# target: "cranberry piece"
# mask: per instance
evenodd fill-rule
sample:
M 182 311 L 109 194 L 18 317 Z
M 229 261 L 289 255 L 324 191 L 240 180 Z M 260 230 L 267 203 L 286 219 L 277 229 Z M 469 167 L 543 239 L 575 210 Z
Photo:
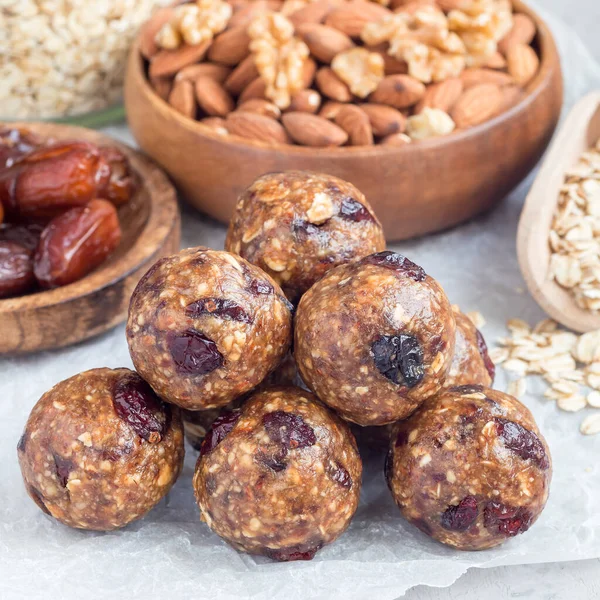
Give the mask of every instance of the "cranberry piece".
M 305 238 L 309 236 L 321 235 L 322 232 L 318 226 L 309 222 L 305 220 L 296 218 L 292 221 L 291 228 L 293 234 L 297 237 L 301 239 Z
M 374 221 L 373 217 L 363 204 L 362 204 L 353 198 L 347 197 L 342 200 L 340 208 L 339 216 L 355 222 L 368 221 Z
M 158 443 L 164 435 L 167 427 L 170 410 L 168 406 L 162 402 L 147 383 L 136 374 L 132 373 L 118 379 L 113 391 L 113 406 L 117 415 L 131 427 L 138 436 L 151 443 Z
M 20 438 L 17 445 L 17 450 L 20 452 L 25 452 L 26 448 L 27 441 L 27 437 L 26 433 L 23 433 L 23 434 Z
M 481 385 L 477 384 L 466 384 L 468 385 L 457 386 L 450 388 L 449 392 L 456 393 L 463 395 L 477 393 L 483 393 L 485 388 Z
M 276 472 L 284 471 L 287 467 L 286 457 L 287 459 L 288 449 L 283 446 L 279 446 L 273 453 L 268 453 L 260 451 L 256 457 L 257 462 Z
M 484 508 L 484 526 L 489 529 L 495 529 L 504 535 L 512 537 L 524 532 L 528 530 L 532 521 L 532 515 L 528 510 L 522 507 L 513 507 L 494 501 L 489 501 Z
M 224 357 L 219 351 L 215 342 L 200 332 L 193 329 L 190 329 L 180 334 L 170 334 L 168 341 L 169 349 L 173 359 L 180 372 L 189 373 L 195 375 L 203 375 L 211 372 L 222 366 L 224 362 Z
M 498 436 L 503 440 L 505 447 L 512 451 L 525 460 L 531 460 L 541 468 L 545 470 L 549 467 L 549 461 L 546 452 L 542 443 L 536 435 L 519 424 L 502 418 L 497 417 L 495 420 L 497 427 Z
M 343 466 L 336 462 L 335 465 L 331 466 L 329 474 L 332 480 L 336 482 L 346 489 L 350 489 L 352 487 L 353 483 L 352 479 L 349 473 Z
M 253 319 L 240 305 L 229 299 L 217 298 L 204 298 L 190 304 L 186 308 L 186 315 L 192 318 L 197 318 L 203 315 L 207 314 L 227 320 L 242 322 L 247 323 L 252 323 Z
M 495 366 L 490 357 L 488 352 L 488 348 L 484 338 L 480 331 L 476 328 L 476 333 L 478 350 L 484 362 L 484 364 L 493 383 L 495 376 Z
M 478 505 L 475 496 L 467 496 L 457 505 L 453 505 L 448 507 L 441 517 L 441 525 L 446 529 L 454 531 L 466 531 L 476 521 L 478 514 Z
M 206 435 L 200 448 L 200 455 L 203 456 L 210 454 L 231 431 L 241 416 L 239 409 L 234 409 L 232 410 L 224 410 L 218 418 L 214 422 L 211 429 Z
M 322 543 L 314 547 L 303 551 L 300 547 L 294 547 L 275 550 L 273 549 L 267 549 L 267 556 L 272 559 L 283 562 L 302 560 L 312 560 L 317 552 L 322 546 Z
M 265 281 L 262 281 L 257 279 L 253 279 L 249 284 L 249 288 L 251 292 L 257 295 L 268 295 L 273 293 L 274 289 L 272 285 Z
M 58 455 L 53 455 L 55 466 L 55 470 L 59 480 L 59 482 L 62 487 L 66 487 L 69 477 L 70 472 L 74 469 L 75 465 L 70 459 L 64 458 Z
M 316 443 L 316 437 L 313 429 L 304 420 L 301 416 L 282 411 L 274 411 L 264 415 L 262 421 L 269 436 L 273 442 L 280 444 L 287 449 L 299 449 L 311 446 Z
M 408 432 L 404 429 L 400 429 L 398 432 L 395 443 L 396 448 L 397 447 L 401 447 L 407 444 L 408 442 Z
M 376 367 L 383 376 L 397 384 L 412 388 L 423 379 L 425 372 L 423 364 L 423 351 L 417 339 L 410 335 L 401 334 L 396 336 L 384 335 L 377 338 L 371 345 L 371 351 Z
M 407 276 L 418 282 L 425 280 L 427 276 L 425 272 L 421 267 L 402 255 L 391 251 L 384 251 L 367 256 L 361 260 L 363 264 L 370 264 L 387 268 Z

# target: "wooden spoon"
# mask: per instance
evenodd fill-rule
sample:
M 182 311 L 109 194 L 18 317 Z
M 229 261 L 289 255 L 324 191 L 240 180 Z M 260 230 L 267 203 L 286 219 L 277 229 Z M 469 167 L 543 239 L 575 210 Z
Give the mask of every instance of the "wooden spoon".
M 517 239 L 517 248 L 519 264 L 526 283 L 535 300 L 548 315 L 563 325 L 577 332 L 583 332 L 600 329 L 600 314 L 579 307 L 570 292 L 548 277 L 548 273 L 551 254 L 548 239 L 553 217 L 566 170 L 577 163 L 580 156 L 600 139 L 600 91 L 585 96 L 572 110 L 554 140 L 527 198 L 520 220 Z

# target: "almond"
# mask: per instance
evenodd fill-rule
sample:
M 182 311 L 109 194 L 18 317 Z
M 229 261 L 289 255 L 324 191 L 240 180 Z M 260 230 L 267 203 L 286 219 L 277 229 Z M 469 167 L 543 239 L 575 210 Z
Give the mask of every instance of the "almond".
M 304 88 L 308 88 L 312 86 L 315 76 L 317 69 L 317 64 L 312 58 L 308 57 L 305 61 L 303 67 L 303 84 Z
M 310 89 L 306 89 L 298 92 L 293 96 L 289 107 L 289 111 L 294 112 L 306 112 L 314 114 L 319 110 L 321 103 L 321 96 L 317 91 Z
M 340 110 L 346 105 L 340 102 L 332 101 L 327 101 L 323 106 L 319 112 L 319 116 L 328 119 L 335 119 Z
M 229 66 L 234 66 L 238 64 L 249 55 L 250 51 L 249 47 L 250 39 L 245 27 L 235 27 L 237 28 L 229 29 L 219 35 L 214 39 L 209 51 L 208 56 L 209 60 Z
M 234 110 L 235 104 L 228 92 L 218 82 L 211 78 L 206 77 L 202 77 L 196 80 L 195 85 L 196 98 L 201 109 L 209 116 L 217 116 L 224 117 L 229 113 Z
M 395 133 L 397 134 L 392 134 L 382 139 L 380 143 L 387 146 L 393 146 L 397 147 L 404 146 L 412 142 L 411 138 L 407 135 L 403 133 Z
M 502 101 L 502 93 L 500 87 L 494 84 L 486 83 L 471 87 L 462 94 L 455 104 L 450 114 L 455 123 L 457 128 L 467 128 L 481 123 L 487 120 L 497 113 Z
M 329 64 L 336 55 L 355 46 L 352 40 L 345 34 L 331 27 L 325 25 L 306 23 L 297 28 L 297 34 L 301 37 L 308 47 L 311 54 L 321 62 Z
M 234 69 L 224 83 L 225 89 L 233 95 L 237 96 L 254 80 L 259 76 L 253 56 L 249 55 Z
M 349 136 L 350 144 L 354 146 L 374 145 L 373 132 L 367 114 L 356 105 L 348 104 L 343 107 L 338 113 L 335 118 L 335 123 L 341 127 Z
M 265 0 L 255 0 L 244 5 L 239 9 L 234 11 L 234 13 L 230 19 L 228 25 L 229 29 L 240 27 L 247 27 L 252 20 L 259 14 L 270 10 L 269 2 Z
M 291 141 L 285 130 L 279 122 L 269 117 L 250 112 L 240 112 L 236 111 L 229 114 L 226 120 L 226 126 L 229 133 L 245 138 L 271 143 L 279 143 L 286 144 Z
M 539 68 L 539 59 L 537 54 L 532 47 L 524 44 L 515 44 L 510 46 L 506 55 L 508 67 L 508 71 L 517 85 L 524 87 L 533 79 Z
M 324 24 L 338 30 L 350 37 L 359 38 L 366 24 L 373 21 L 379 21 L 392 15 L 391 11 L 384 7 L 374 2 L 367 2 L 363 0 L 353 0 L 343 6 L 332 11 L 328 14 Z
M 246 86 L 238 98 L 238 102 L 241 103 L 253 98 L 260 98 L 265 99 L 266 84 L 263 79 L 259 76 Z
M 254 98 L 243 103 L 235 110 L 245 112 L 243 111 L 259 114 L 278 120 L 281 115 L 281 110 L 274 104 L 264 99 Z
M 530 45 L 535 36 L 537 28 L 535 22 L 528 16 L 521 13 L 513 14 L 513 26 L 506 36 L 498 42 L 498 49 L 502 54 L 506 55 L 511 47 L 517 44 Z
M 159 50 L 155 40 L 158 32 L 165 24 L 171 20 L 174 12 L 173 8 L 168 7 L 156 9 L 151 19 L 142 26 L 139 37 L 139 45 L 140 53 L 148 60 L 152 58 Z
M 462 80 L 458 78 L 450 78 L 450 79 L 427 86 L 424 96 L 415 107 L 415 113 L 418 114 L 422 112 L 424 108 L 436 108 L 448 113 L 462 94 L 464 87 Z
M 370 103 L 360 105 L 361 109 L 365 112 L 369 119 L 374 135 L 381 137 L 387 136 L 396 133 L 403 133 L 406 123 L 406 117 L 398 110 L 389 106 Z
M 291 112 L 283 115 L 282 120 L 285 127 L 290 136 L 296 143 L 313 147 L 325 147 L 340 146 L 347 142 L 348 136 L 343 129 L 326 119 L 320 116 L 299 112 Z
M 499 52 L 497 51 L 490 55 L 483 66 L 491 69 L 495 69 L 502 70 L 506 68 L 507 65 L 505 57 Z
M 201 120 L 200 123 L 209 128 L 215 132 L 227 136 L 228 132 L 225 119 L 218 117 L 208 117 Z
M 335 74 L 331 68 L 327 67 L 323 67 L 316 73 L 316 85 L 322 95 L 339 102 L 348 102 L 352 99 L 352 95 L 347 85 Z
M 175 75 L 178 72 L 189 65 L 202 61 L 211 45 L 209 40 L 197 45 L 184 45 L 175 50 L 161 50 L 152 58 L 149 68 L 149 76 L 153 78 Z
M 509 74 L 484 68 L 466 68 L 460 75 L 460 79 L 463 84 L 465 89 L 484 83 L 492 83 L 501 87 L 505 85 L 509 85 L 514 83 L 513 79 Z
M 208 77 L 214 79 L 220 83 L 223 83 L 227 78 L 231 72 L 231 69 L 222 65 L 211 63 L 200 63 L 187 66 L 177 73 L 174 81 L 187 80 L 194 81 L 200 77 Z
M 452 10 L 460 9 L 466 2 L 463 0 L 437 0 L 437 4 L 443 11 L 448 12 Z
M 152 87 L 156 94 L 161 98 L 166 101 L 167 101 L 172 88 L 172 79 L 169 77 L 150 77 L 149 80 Z
M 194 118 L 196 113 L 196 102 L 194 96 L 194 87 L 191 81 L 182 80 L 175 83 L 169 95 L 168 100 L 169 104 L 176 110 L 188 118 Z
M 392 75 L 384 78 L 380 83 L 375 91 L 369 96 L 369 101 L 376 103 L 388 105 L 397 108 L 406 108 L 412 106 L 420 100 L 425 95 L 425 86 L 418 80 L 408 75 Z
M 305 23 L 322 23 L 328 14 L 339 5 L 339 2 L 335 0 L 317 0 L 319 1 L 308 3 L 302 8 L 292 13 L 288 18 L 292 23 L 296 27 Z

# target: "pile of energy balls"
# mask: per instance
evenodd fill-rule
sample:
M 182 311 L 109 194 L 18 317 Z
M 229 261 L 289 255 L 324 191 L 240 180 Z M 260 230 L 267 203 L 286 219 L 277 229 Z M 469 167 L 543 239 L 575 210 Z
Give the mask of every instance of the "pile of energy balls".
M 296 171 L 263 175 L 239 199 L 223 252 L 199 246 L 160 260 L 145 274 L 132 295 L 126 335 L 135 369 L 94 369 L 65 380 L 46 393 L 33 408 L 17 450 L 27 492 L 42 510 L 67 525 L 83 529 L 112 530 L 143 516 L 165 496 L 181 472 L 184 454 L 184 426 L 190 442 L 200 452 L 192 482 L 202 521 L 238 550 L 282 560 L 309 559 L 346 530 L 357 508 L 363 467 L 354 435 L 389 444 L 384 477 L 403 516 L 427 535 L 459 549 L 487 549 L 529 529 L 542 511 L 549 493 L 551 456 L 529 410 L 515 399 L 491 388 L 494 372 L 483 338 L 471 321 L 450 304 L 441 286 L 416 264 L 397 253 L 387 251 L 381 226 L 364 196 L 353 185 L 331 176 Z

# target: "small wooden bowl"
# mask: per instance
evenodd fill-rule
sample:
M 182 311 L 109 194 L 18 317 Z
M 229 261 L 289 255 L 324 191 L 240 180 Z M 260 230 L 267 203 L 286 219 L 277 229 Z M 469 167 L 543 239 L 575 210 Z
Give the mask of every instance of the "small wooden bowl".
M 64 287 L 20 297 L 0 300 L 0 355 L 21 354 L 67 346 L 107 331 L 126 318 L 130 296 L 139 279 L 158 258 L 176 252 L 180 242 L 180 219 L 175 190 L 161 170 L 141 154 L 106 136 L 86 129 L 64 125 L 41 123 L 5 123 L 5 127 L 25 127 L 44 138 L 85 140 L 101 145 L 114 145 L 127 155 L 133 168 L 141 178 L 142 188 L 130 202 L 118 210 L 123 236 L 118 248 L 103 265 L 81 280 Z
M 125 103 L 130 127 L 140 146 L 168 172 L 186 199 L 197 208 L 225 223 L 231 217 L 238 195 L 257 177 L 267 172 L 295 169 L 304 169 L 330 173 L 352 182 L 366 195 L 383 224 L 388 240 L 399 240 L 447 228 L 464 221 L 492 207 L 518 185 L 536 164 L 549 142 L 559 117 L 562 104 L 562 78 L 557 50 L 551 34 L 545 23 L 530 9 L 519 0 L 514 0 L 515 11 L 526 13 L 534 19 L 538 28 L 536 44 L 541 56 L 540 70 L 528 87 L 526 95 L 517 105 L 484 124 L 446 137 L 428 140 L 397 148 L 381 146 L 319 149 L 296 146 L 273 146 L 236 137 L 223 137 L 196 122 L 181 115 L 155 94 L 146 79 L 138 45 L 134 45 L 129 60 L 125 89 Z
M 594 92 L 583 98 L 572 110 L 555 139 L 540 171 L 528 195 L 520 220 L 517 241 L 518 257 L 522 274 L 533 297 L 544 311 L 551 317 L 563 325 L 578 332 L 584 332 L 600 329 L 600 314 L 579 308 L 570 292 L 559 285 L 548 277 L 548 272 L 550 259 L 549 233 L 566 170 L 574 165 L 582 154 L 600 139 L 600 92 Z

